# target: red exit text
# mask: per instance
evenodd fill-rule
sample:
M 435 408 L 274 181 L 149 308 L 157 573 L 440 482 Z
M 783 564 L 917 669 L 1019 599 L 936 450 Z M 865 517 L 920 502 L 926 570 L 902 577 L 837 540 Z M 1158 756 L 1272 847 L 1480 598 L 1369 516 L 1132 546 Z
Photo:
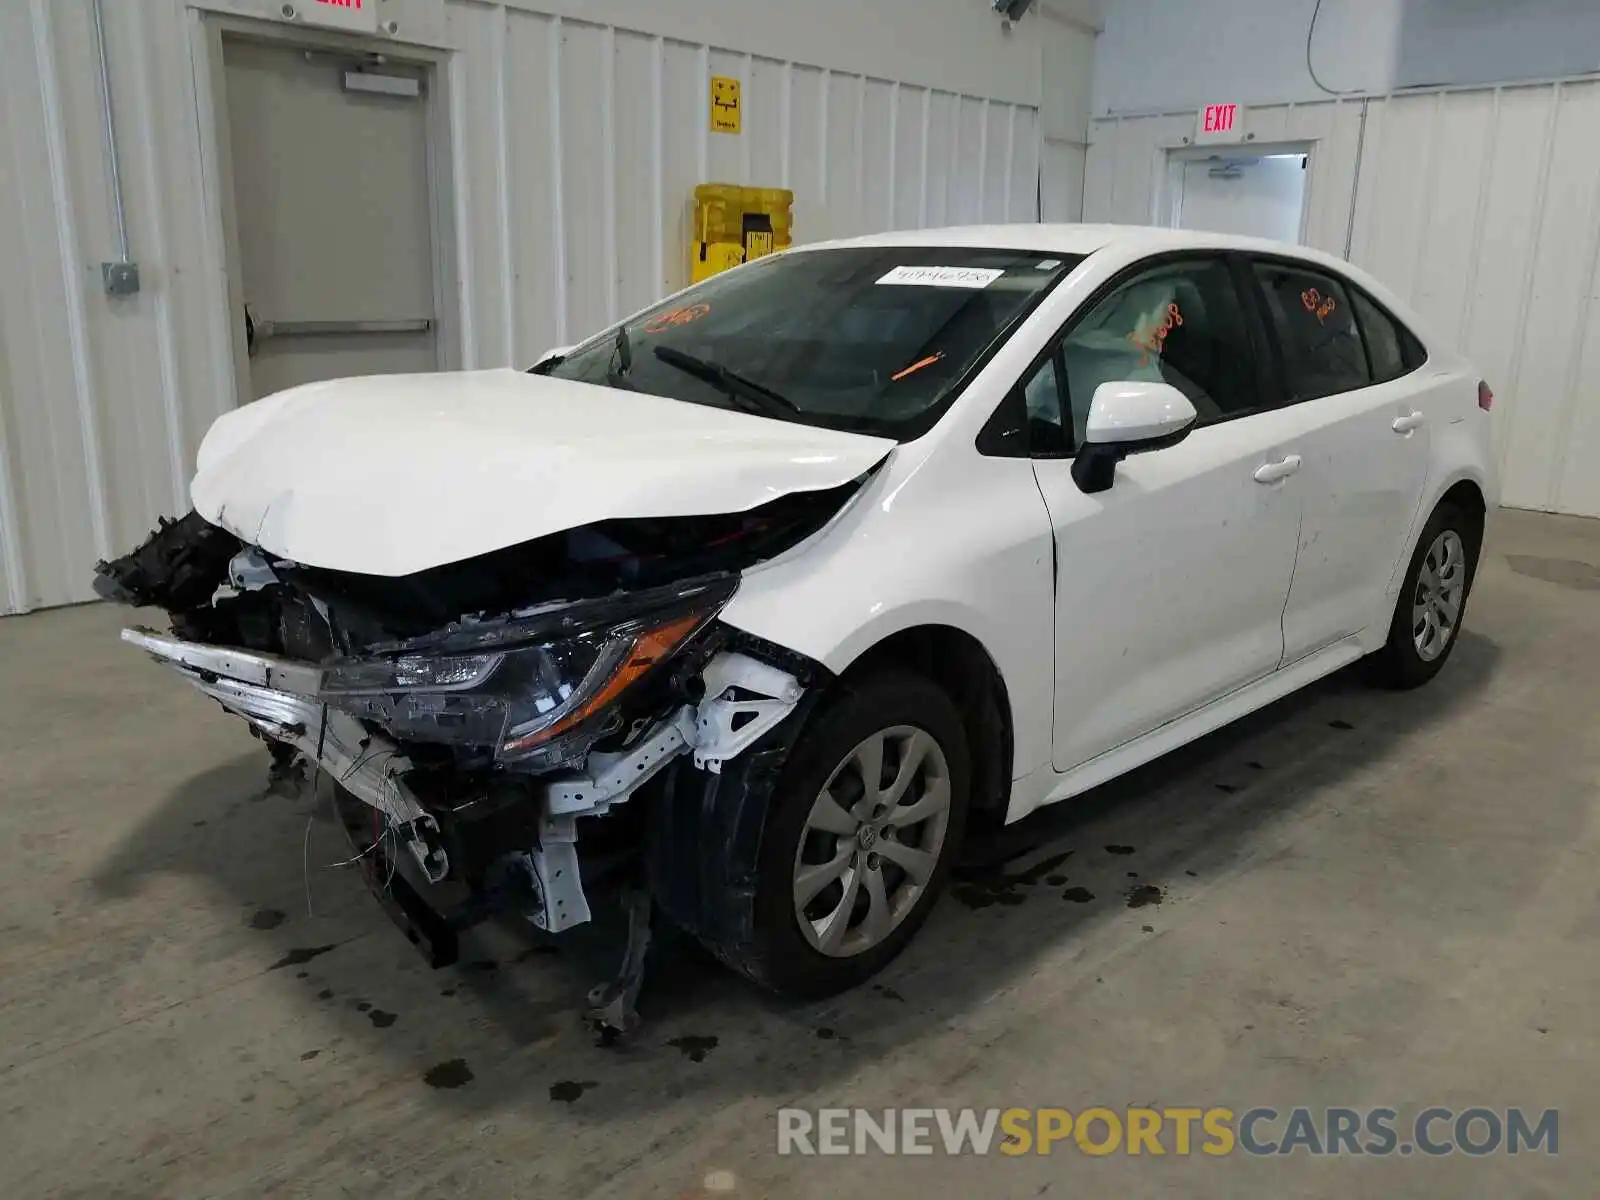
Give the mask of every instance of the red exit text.
M 1234 128 L 1238 105 L 1230 103 L 1207 105 L 1204 111 L 1203 122 L 1203 130 L 1207 133 L 1218 133 L 1231 132 Z

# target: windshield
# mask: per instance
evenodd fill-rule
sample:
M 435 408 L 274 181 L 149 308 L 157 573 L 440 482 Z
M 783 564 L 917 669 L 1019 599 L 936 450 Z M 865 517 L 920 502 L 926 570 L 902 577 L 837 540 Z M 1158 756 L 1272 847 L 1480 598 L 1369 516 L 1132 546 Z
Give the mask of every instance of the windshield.
M 1080 260 L 1081 256 L 1010 250 L 934 247 L 874 247 L 799 251 L 765 258 L 713 279 L 591 340 L 564 358 L 537 368 L 543 374 L 811 424 L 910 440 L 933 426 L 963 382 Z

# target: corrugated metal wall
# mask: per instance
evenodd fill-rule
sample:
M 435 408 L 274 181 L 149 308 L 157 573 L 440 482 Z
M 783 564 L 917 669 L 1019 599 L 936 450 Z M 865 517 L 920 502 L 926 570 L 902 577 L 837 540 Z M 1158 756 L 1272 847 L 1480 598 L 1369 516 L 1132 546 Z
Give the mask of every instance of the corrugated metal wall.
M 1051 26 L 1066 63 L 1054 62 L 1046 86 L 1040 16 L 1003 35 L 985 0 L 898 0 L 868 9 L 830 0 L 828 25 L 785 0 L 754 0 L 726 13 L 691 0 L 585 3 L 520 1 L 392 0 L 421 41 L 449 52 L 442 68 L 451 102 L 453 156 L 444 186 L 454 204 L 460 361 L 469 367 L 518 363 L 679 286 L 687 279 L 688 193 L 708 179 L 794 187 L 800 241 L 898 226 L 1038 218 L 1042 133 L 1051 133 L 1052 216 L 1076 217 L 1076 199 L 1053 194 L 1079 175 L 1093 33 L 1081 23 Z M 185 511 L 194 451 L 208 424 L 237 399 L 217 163 L 208 161 L 210 85 L 202 26 L 216 14 L 269 15 L 279 7 L 261 0 L 106 0 L 105 11 L 131 240 L 144 277 L 140 295 L 110 299 L 100 286 L 99 264 L 116 256 L 90 0 L 0 0 L 0 259 L 9 267 L 0 294 L 0 613 L 89 599 L 92 561 L 130 546 L 162 515 Z M 746 119 L 742 137 L 711 135 L 705 115 L 709 74 L 742 78 Z M 1052 129 L 1040 131 L 1040 90 L 1051 97 Z
M 808 241 L 886 229 L 985 221 L 1038 220 L 1039 137 L 1037 108 L 962 95 L 491 5 L 453 3 L 462 51 L 450 68 L 471 119 L 458 122 L 457 190 L 466 303 L 462 359 L 471 366 L 519 362 L 647 304 L 686 282 L 694 184 L 711 180 L 794 189 L 797 234 Z M 744 134 L 736 138 L 708 131 L 706 79 L 715 73 L 743 80 Z
M 1380 98 L 1250 109 L 1242 115 L 1243 130 L 1261 141 L 1314 141 L 1305 241 L 1350 257 L 1408 299 L 1438 330 L 1470 355 L 1497 391 L 1496 424 L 1506 505 L 1600 517 L 1600 304 L 1600 162 L 1593 150 L 1600 133 L 1600 82 L 1588 79 L 1553 83 L 1421 92 Z M 1161 212 L 1165 153 L 1195 131 L 1194 113 L 1098 120 L 1092 126 L 1085 199 L 1086 218 L 1148 222 Z

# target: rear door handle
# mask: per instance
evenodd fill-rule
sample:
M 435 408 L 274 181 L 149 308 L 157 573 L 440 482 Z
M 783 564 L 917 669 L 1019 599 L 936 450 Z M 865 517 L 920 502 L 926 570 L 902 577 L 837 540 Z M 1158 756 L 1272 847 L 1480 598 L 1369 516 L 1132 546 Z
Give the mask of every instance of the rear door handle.
M 1419 428 L 1424 424 L 1426 419 L 1423 413 L 1414 411 L 1408 415 L 1396 418 L 1392 423 L 1392 429 L 1396 432 L 1402 434 L 1408 434 Z
M 1254 473 L 1254 479 L 1261 484 L 1272 484 L 1295 474 L 1303 464 L 1299 455 L 1289 455 L 1280 461 L 1261 465 Z

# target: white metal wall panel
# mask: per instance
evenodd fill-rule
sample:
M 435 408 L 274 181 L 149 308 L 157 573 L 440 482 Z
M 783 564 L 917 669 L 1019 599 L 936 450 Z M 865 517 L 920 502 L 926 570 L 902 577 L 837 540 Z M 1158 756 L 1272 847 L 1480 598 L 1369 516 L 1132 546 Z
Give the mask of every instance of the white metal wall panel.
M 687 280 L 692 187 L 714 181 L 794 189 L 797 240 L 809 241 L 902 226 L 1038 219 L 1038 109 L 739 53 L 495 5 L 453 0 L 449 10 L 462 47 L 455 69 L 474 119 L 457 122 L 463 164 L 456 179 L 468 330 L 463 355 L 467 367 L 518 363 L 633 310 Z M 741 79 L 744 133 L 736 137 L 708 132 L 707 78 L 724 73 Z
M 1113 117 L 1092 121 L 1085 167 L 1083 220 L 1138 224 L 1160 223 L 1167 207 L 1165 168 L 1168 151 L 1190 146 L 1198 119 L 1193 111 L 1140 116 Z M 1347 239 L 1357 151 L 1361 136 L 1361 104 L 1329 100 L 1317 103 L 1265 106 L 1245 110 L 1239 121 L 1240 136 L 1252 135 L 1255 143 L 1313 143 L 1306 197 L 1305 243 L 1342 255 Z
M 1037 220 L 1042 168 L 1053 191 L 1075 191 L 1082 174 L 1081 115 L 1088 110 L 1090 33 L 1052 20 L 1047 83 L 1043 17 L 1032 16 L 1005 37 L 986 5 L 927 7 L 919 0 L 826 0 L 813 11 L 770 0 L 723 10 L 688 0 L 390 0 L 411 35 L 444 53 L 440 94 L 450 99 L 450 159 L 440 166 L 451 212 L 455 278 L 447 281 L 445 323 L 460 334 L 455 356 L 464 367 L 522 363 L 686 282 L 692 186 L 709 180 L 793 188 L 799 240 L 962 221 Z M 144 284 L 138 296 L 106 298 L 98 265 L 116 254 L 90 0 L 0 0 L 0 253 L 9 269 L 0 297 L 0 613 L 89 599 L 92 561 L 130 545 L 160 516 L 183 512 L 195 448 L 213 419 L 236 404 L 235 315 L 230 307 L 220 195 L 228 174 L 215 158 L 205 30 L 216 15 L 274 18 L 280 6 L 263 0 L 108 0 L 104 3 L 130 236 Z M 744 133 L 737 138 L 708 132 L 709 74 L 731 74 L 743 81 Z M 1053 145 L 1042 162 L 1041 97 L 1051 105 Z M 1076 199 L 1051 215 L 1076 217 Z
M 1600 161 L 1592 151 L 1600 135 L 1600 82 L 1588 80 L 1426 91 L 1373 99 L 1251 108 L 1241 122 L 1258 140 L 1314 142 L 1305 240 L 1325 250 L 1349 254 L 1415 306 L 1440 334 L 1467 350 L 1496 391 L 1496 432 L 1507 505 L 1600 517 L 1600 303 Z M 1092 124 L 1084 207 L 1090 220 L 1148 221 L 1161 210 L 1162 158 L 1194 129 L 1192 113 L 1108 119 Z

